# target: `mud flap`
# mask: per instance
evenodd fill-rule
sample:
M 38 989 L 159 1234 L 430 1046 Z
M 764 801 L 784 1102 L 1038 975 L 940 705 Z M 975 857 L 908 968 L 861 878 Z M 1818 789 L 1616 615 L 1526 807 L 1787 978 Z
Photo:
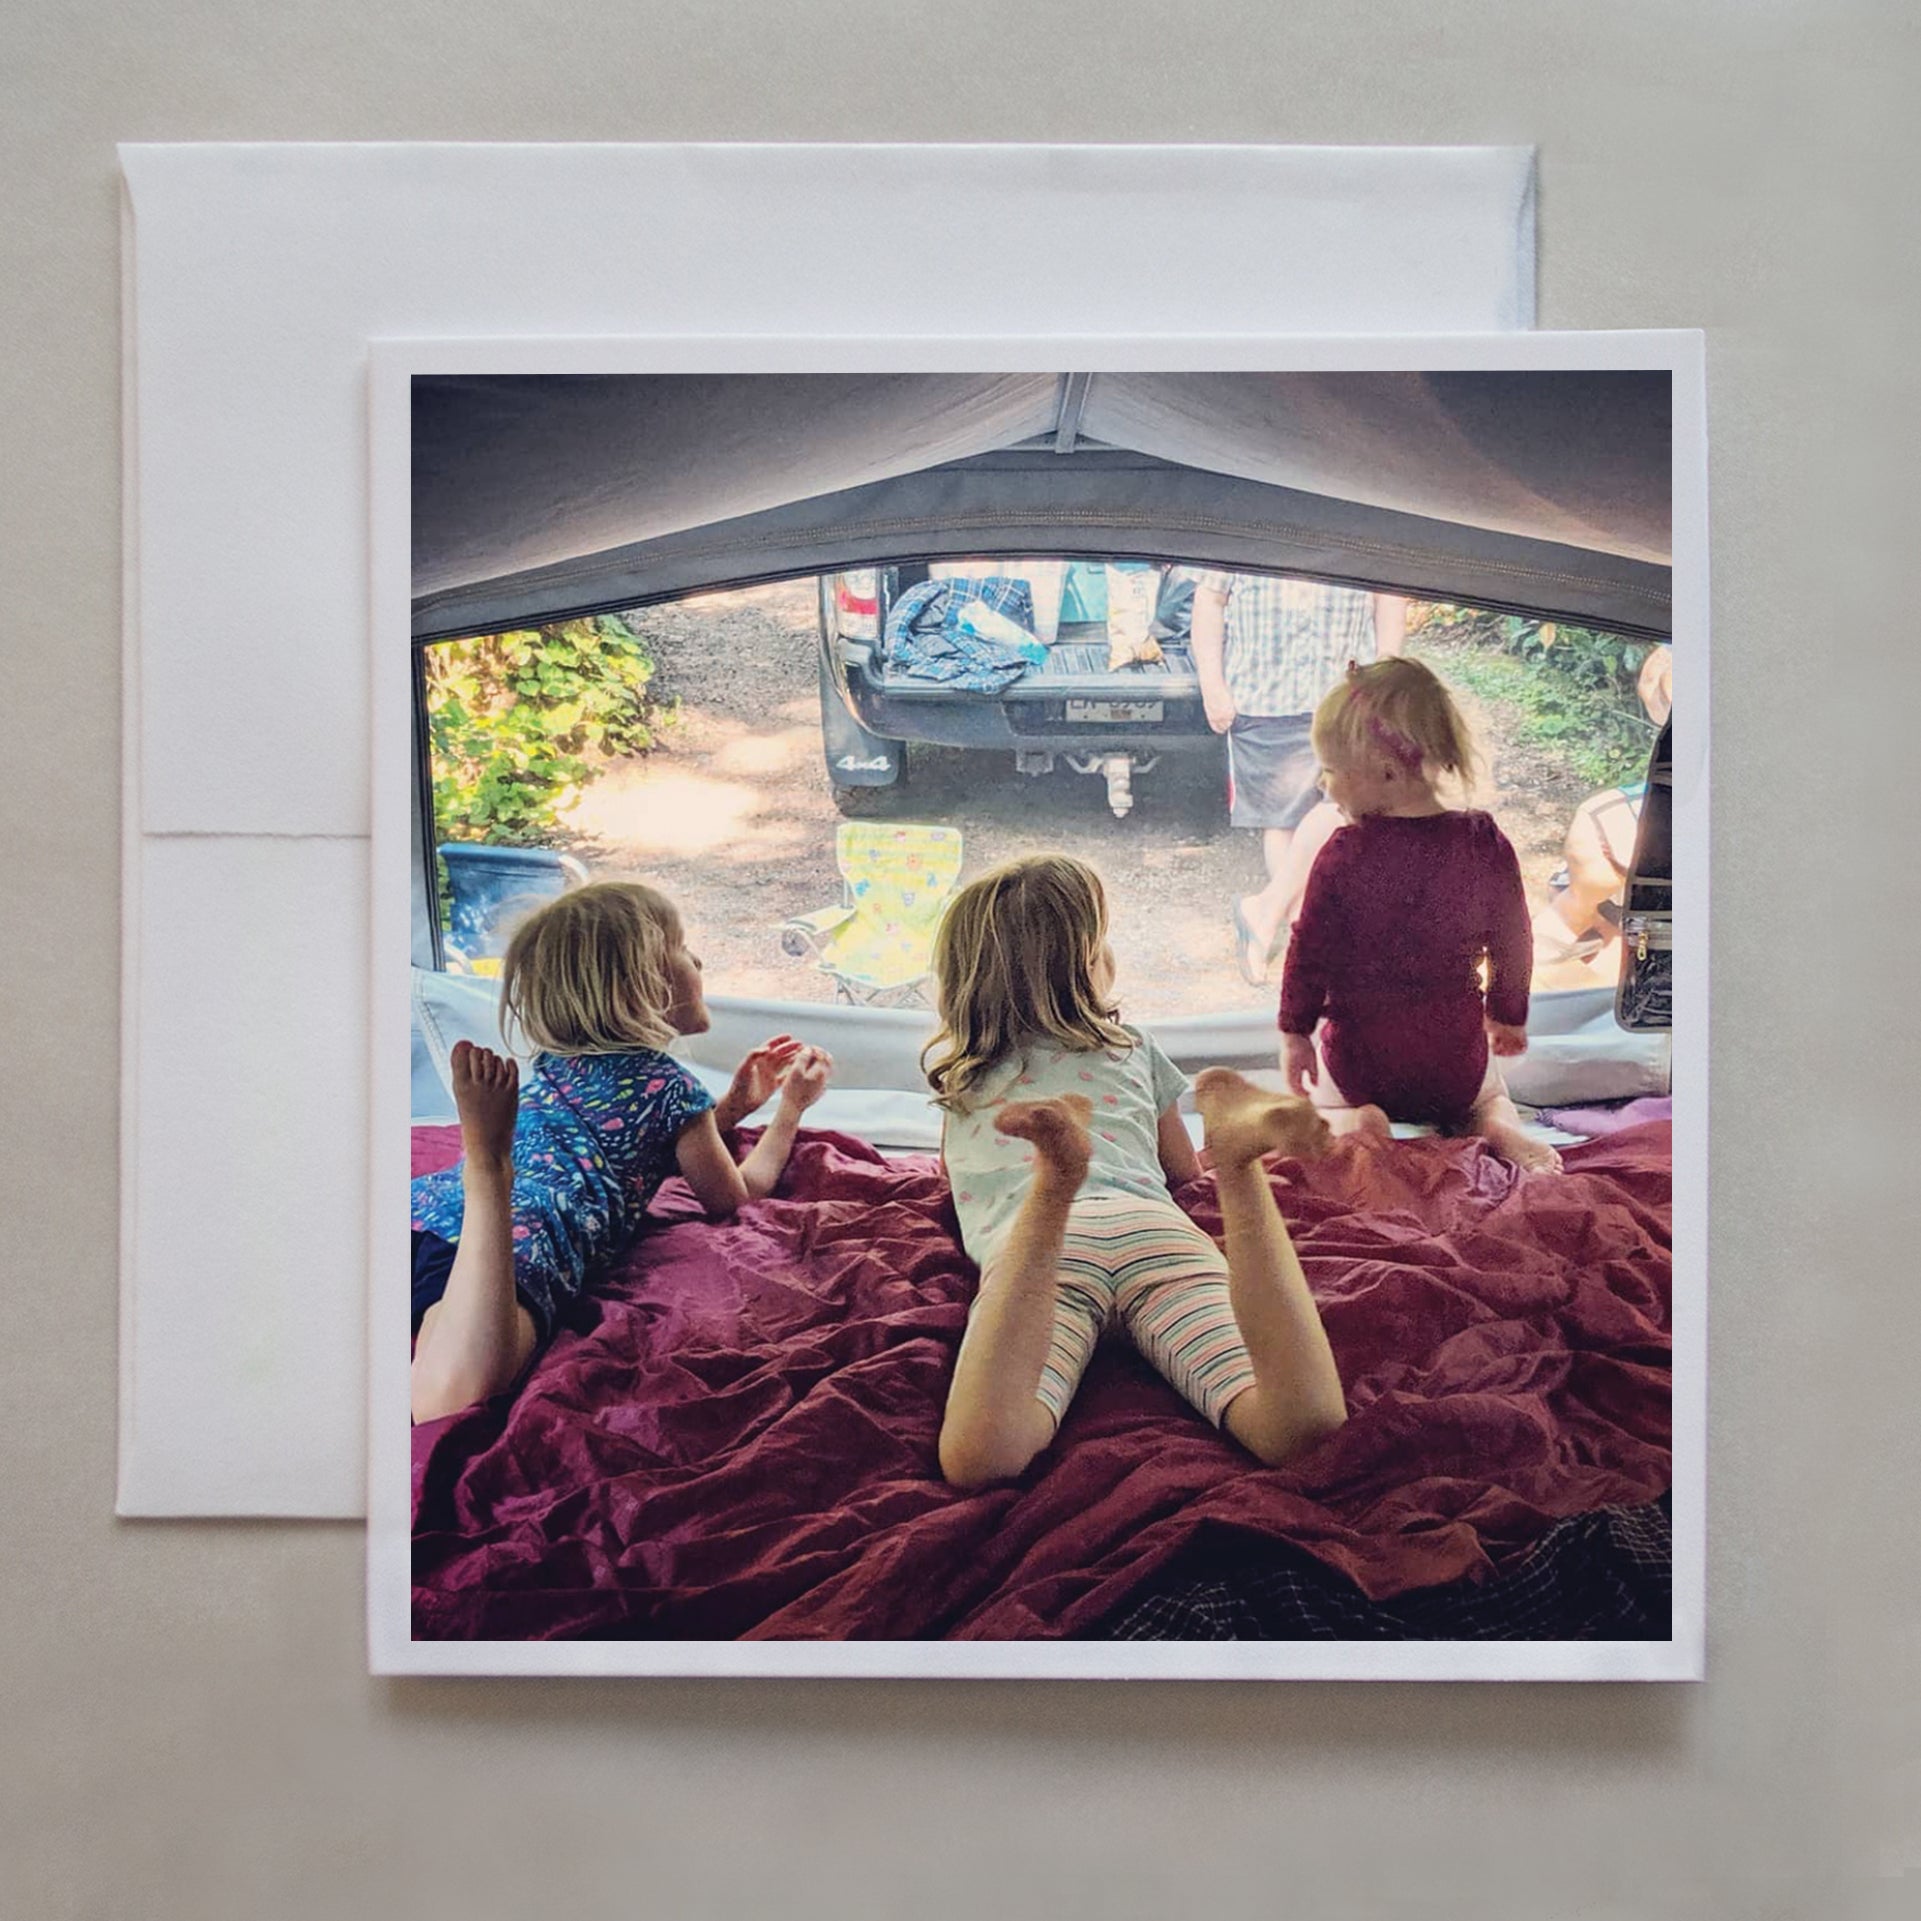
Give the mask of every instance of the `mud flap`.
M 850 712 L 823 653 L 820 663 L 820 699 L 824 755 L 831 784 L 837 787 L 885 787 L 897 784 L 904 761 L 904 743 L 873 734 Z

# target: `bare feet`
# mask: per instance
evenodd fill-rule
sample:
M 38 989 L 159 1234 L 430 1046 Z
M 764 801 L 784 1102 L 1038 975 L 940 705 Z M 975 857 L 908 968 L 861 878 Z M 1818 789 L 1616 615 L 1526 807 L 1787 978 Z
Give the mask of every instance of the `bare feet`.
M 1233 1070 L 1216 1067 L 1203 1070 L 1194 1081 L 1195 1104 L 1203 1119 L 1206 1139 L 1216 1170 L 1246 1165 L 1276 1150 L 1301 1159 L 1316 1158 L 1328 1151 L 1332 1137 L 1327 1121 L 1307 1100 L 1292 1096 L 1275 1096 Z
M 1001 1133 L 1032 1142 L 1040 1169 L 1076 1191 L 1085 1179 L 1091 1156 L 1091 1101 L 1084 1095 L 1065 1095 L 1054 1098 L 1006 1103 L 995 1116 L 995 1127 Z
M 510 1173 L 518 1102 L 518 1063 L 463 1040 L 454 1046 L 450 1063 L 454 1096 L 461 1126 L 463 1151 L 467 1164 L 477 1172 Z
M 1518 1123 L 1496 1118 L 1484 1121 L 1471 1130 L 1487 1142 L 1496 1155 L 1525 1172 L 1558 1174 L 1564 1171 L 1560 1155 L 1553 1146 L 1526 1133 Z

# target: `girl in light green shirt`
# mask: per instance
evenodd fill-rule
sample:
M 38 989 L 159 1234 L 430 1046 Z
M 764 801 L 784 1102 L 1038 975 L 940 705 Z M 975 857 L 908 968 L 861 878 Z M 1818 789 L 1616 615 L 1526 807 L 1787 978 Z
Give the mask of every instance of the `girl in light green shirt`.
M 1186 1080 L 1150 1038 L 1118 1019 L 1104 890 L 1093 868 L 1052 854 L 1008 863 L 961 889 L 944 917 L 933 952 L 942 1028 L 929 1048 L 928 1078 L 945 1116 L 942 1153 L 967 1249 L 982 1271 L 939 1436 L 942 1471 L 955 1485 L 976 1486 L 1020 1474 L 1051 1441 L 1102 1331 L 1117 1324 L 1188 1401 L 1270 1465 L 1287 1462 L 1342 1424 L 1346 1408 L 1332 1354 L 1261 1162 L 1266 1153 L 1317 1154 L 1328 1144 L 1325 1124 L 1306 1101 L 1273 1097 L 1228 1069 L 1206 1069 L 1194 1084 L 1222 1210 L 1226 1256 L 1175 1204 L 1169 1191 L 1202 1173 L 1177 1105 Z

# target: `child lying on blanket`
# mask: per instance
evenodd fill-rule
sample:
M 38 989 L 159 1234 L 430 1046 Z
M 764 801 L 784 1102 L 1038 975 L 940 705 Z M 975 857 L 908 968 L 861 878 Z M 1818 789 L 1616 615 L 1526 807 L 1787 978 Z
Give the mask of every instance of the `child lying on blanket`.
M 663 1047 L 675 1036 L 708 1028 L 699 960 L 688 951 L 678 911 L 659 891 L 635 883 L 601 883 L 563 895 L 534 913 L 517 930 L 502 967 L 502 1018 L 538 1049 L 523 1094 L 515 1062 L 462 1041 L 450 1061 L 465 1156 L 456 1168 L 414 1180 L 412 1416 L 416 1423 L 446 1415 L 512 1386 L 591 1275 L 631 1240 L 654 1188 L 677 1170 L 712 1216 L 731 1216 L 744 1200 L 769 1194 L 785 1166 L 802 1113 L 825 1091 L 832 1057 L 782 1034 L 749 1052 L 719 1103 Z M 780 1090 L 774 1118 L 738 1165 L 721 1136 Z
M 1062 855 L 1010 862 L 959 891 L 937 933 L 933 961 L 942 1029 L 929 1049 L 928 1077 L 944 1115 L 942 1153 L 966 1249 L 981 1271 L 939 1434 L 939 1461 L 949 1482 L 971 1487 L 1020 1474 L 1052 1439 L 1104 1327 L 1118 1319 L 1144 1355 L 1190 1403 L 1269 1465 L 1289 1460 L 1344 1423 L 1344 1395 L 1323 1328 L 1261 1164 L 1266 1152 L 1320 1153 L 1329 1129 L 1304 1099 L 1274 1099 L 1227 1069 L 1207 1069 L 1195 1083 L 1221 1204 L 1227 1256 L 1172 1202 L 1169 1187 L 1197 1176 L 1200 1165 L 1175 1105 L 1187 1081 L 1147 1035 L 1119 1021 L 1103 888 L 1093 869 Z
M 1559 1154 L 1524 1132 L 1495 1058 L 1524 1052 L 1533 942 L 1516 852 L 1488 813 L 1449 808 L 1437 789 L 1449 776 L 1467 783 L 1478 758 L 1469 729 L 1443 684 L 1423 663 L 1403 656 L 1356 668 L 1322 701 L 1311 726 L 1324 789 L 1348 820 L 1317 854 L 1287 953 L 1279 1013 L 1282 1068 L 1295 1095 L 1311 1092 L 1338 1131 L 1359 1130 L 1387 1139 L 1391 1120 L 1428 1122 L 1484 1138 L 1498 1155 L 1527 1172 L 1559 1172 Z

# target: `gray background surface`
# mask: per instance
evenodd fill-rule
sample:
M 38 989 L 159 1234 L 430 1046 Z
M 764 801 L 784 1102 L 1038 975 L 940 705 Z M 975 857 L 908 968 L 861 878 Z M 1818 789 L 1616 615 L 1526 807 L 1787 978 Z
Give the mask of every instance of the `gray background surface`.
M 1916 541 L 1915 216 L 1921 35 L 1901 4 L 1257 3 L 1201 6 L 737 0 L 723 10 L 645 0 L 391 0 L 263 11 L 228 0 L 14 2 L 0 34 L 0 581 L 0 901 L 0 1182 L 6 1338 L 0 1344 L 0 1915 L 149 1917 L 564 1914 L 1260 1915 L 1896 1917 L 1921 1907 L 1921 1638 L 1914 1391 L 1918 1296 L 1901 1195 L 1912 1191 L 1915 694 L 1906 560 Z M 1715 941 L 1710 1680 L 1699 1688 L 370 1682 L 364 1671 L 358 1527 L 115 1523 L 113 1488 L 120 572 L 116 139 L 1228 139 L 1541 145 L 1541 325 L 1708 328 L 1714 528 Z M 1233 271 L 1182 260 L 1173 235 L 1143 236 L 1150 271 Z M 885 236 L 849 235 L 850 271 L 879 271 Z

